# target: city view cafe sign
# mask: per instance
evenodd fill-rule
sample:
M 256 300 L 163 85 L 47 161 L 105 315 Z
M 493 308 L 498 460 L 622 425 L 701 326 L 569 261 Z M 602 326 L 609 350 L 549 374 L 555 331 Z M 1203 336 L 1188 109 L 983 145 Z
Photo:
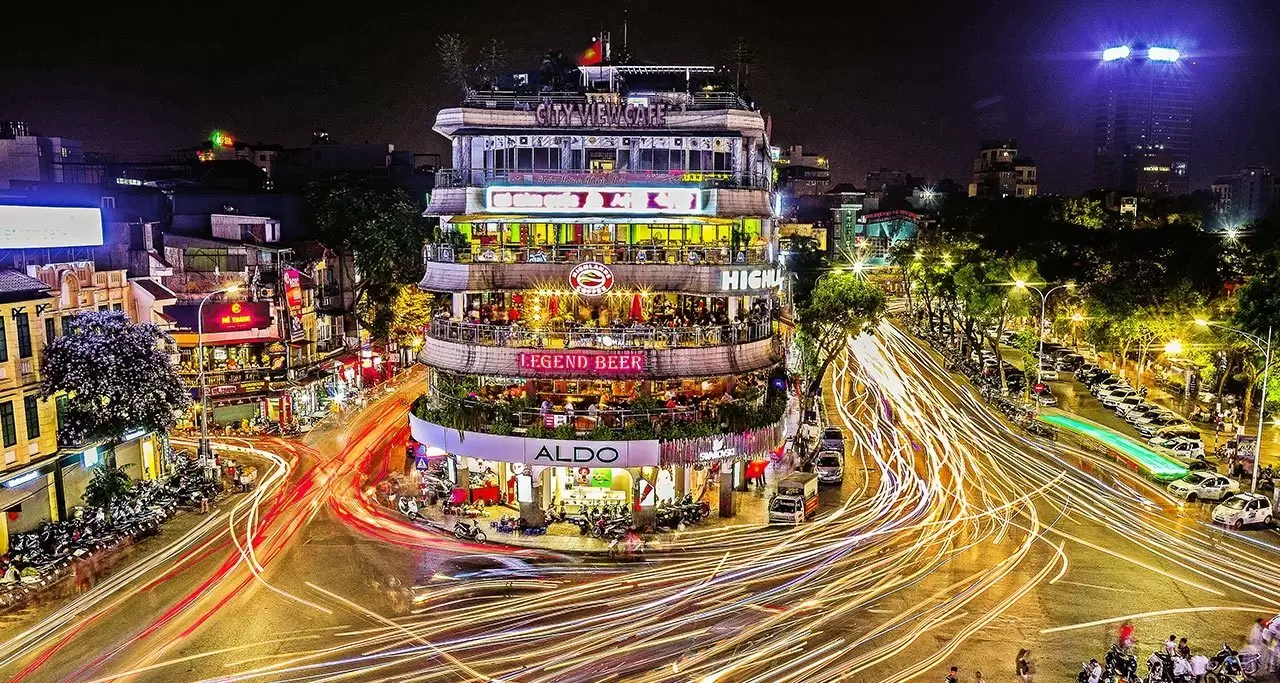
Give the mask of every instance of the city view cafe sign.
M 617 128 L 657 128 L 666 126 L 667 104 L 608 103 L 604 102 L 558 103 L 543 102 L 538 105 L 534 113 L 536 125 L 552 127 Z

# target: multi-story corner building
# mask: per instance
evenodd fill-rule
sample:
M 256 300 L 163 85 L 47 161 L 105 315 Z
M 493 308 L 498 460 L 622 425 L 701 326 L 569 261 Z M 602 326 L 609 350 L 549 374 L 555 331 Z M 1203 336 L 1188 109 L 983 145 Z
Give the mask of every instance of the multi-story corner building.
M 13 183 L 36 182 L 82 182 L 82 178 L 76 174 L 68 171 L 64 164 L 83 164 L 83 153 L 80 141 L 58 136 L 44 136 L 34 133 L 25 121 L 0 121 L 0 189 L 9 188 Z
M 998 198 L 1011 197 L 1032 197 L 1038 194 L 1036 172 L 1036 165 L 1033 159 L 1018 156 L 1017 140 L 985 140 L 974 162 L 972 178 L 968 188 L 970 197 Z
M 567 92 L 505 91 L 475 93 L 459 106 L 439 111 L 434 129 L 451 141 L 453 168 L 441 172 L 427 214 L 439 217 L 444 241 L 426 247 L 422 289 L 436 293 L 439 306 L 418 359 L 430 370 L 430 390 L 415 406 L 411 432 L 427 453 L 445 458 L 455 484 L 475 498 L 575 508 L 598 502 L 629 502 L 643 506 L 718 484 L 707 473 L 719 470 L 722 514 L 731 514 L 731 490 L 742 482 L 748 463 L 781 445 L 783 350 L 774 323 L 780 285 L 771 194 L 772 167 L 763 117 L 710 67 L 610 66 L 581 67 L 579 82 Z
M 6 514 L 0 520 L 0 546 L 10 534 L 33 528 L 44 521 L 64 519 L 69 508 L 81 503 L 91 466 L 109 458 L 114 464 L 129 466 L 132 478 L 159 477 L 164 464 L 158 434 L 139 431 L 113 443 L 60 443 L 58 428 L 61 397 L 42 399 L 40 365 L 45 346 L 62 333 L 67 317 L 83 312 L 117 310 L 134 316 L 133 289 L 124 271 L 97 271 L 91 261 L 28 266 L 26 275 L 14 270 L 0 270 L 0 310 L 5 324 L 0 332 L 0 439 L 5 457 L 0 470 L 0 506 Z
M 1211 187 L 1214 199 L 1217 224 L 1209 227 L 1225 229 L 1235 228 L 1269 216 L 1275 211 L 1280 200 L 1280 188 L 1269 169 L 1262 166 L 1250 166 L 1230 175 L 1219 176 Z
M 1138 44 L 1114 46 L 1103 51 L 1099 65 L 1094 124 L 1094 185 L 1098 188 L 1142 193 L 1153 196 L 1186 194 L 1189 187 L 1188 173 L 1192 143 L 1193 81 L 1191 65 L 1173 48 Z

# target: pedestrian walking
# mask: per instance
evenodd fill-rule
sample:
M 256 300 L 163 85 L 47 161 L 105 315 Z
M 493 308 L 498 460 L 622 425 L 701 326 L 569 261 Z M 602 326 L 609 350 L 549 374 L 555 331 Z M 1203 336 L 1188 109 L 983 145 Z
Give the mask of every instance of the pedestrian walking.
M 1135 628 L 1131 620 L 1125 620 L 1119 629 L 1117 641 L 1120 646 L 1127 650 L 1132 649 L 1135 643 L 1134 638 Z
M 1202 654 L 1197 654 L 1190 658 L 1190 664 L 1196 683 L 1205 683 L 1208 669 L 1210 661 L 1209 658 Z
M 1018 679 L 1022 683 L 1032 683 L 1034 676 L 1033 668 L 1031 664 L 1031 655 L 1028 649 L 1020 649 L 1015 662 L 1015 673 Z
M 976 671 L 975 674 L 974 683 L 986 683 L 985 679 L 981 671 Z
M 958 670 L 957 666 L 951 666 L 948 674 L 944 680 L 944 683 L 959 683 Z

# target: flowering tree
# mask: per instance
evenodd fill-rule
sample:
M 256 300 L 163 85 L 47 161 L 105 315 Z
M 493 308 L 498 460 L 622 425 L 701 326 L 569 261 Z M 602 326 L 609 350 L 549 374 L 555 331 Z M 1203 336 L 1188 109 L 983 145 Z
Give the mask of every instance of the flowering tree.
M 135 324 L 121 311 L 83 312 L 64 319 L 64 335 L 53 340 L 46 348 L 41 365 L 43 397 L 48 398 L 65 391 L 66 401 L 61 417 L 59 441 L 72 446 L 96 438 L 117 439 L 134 429 L 164 430 L 175 424 L 176 412 L 188 406 L 190 398 L 162 346 L 166 336 L 159 328 L 149 323 Z

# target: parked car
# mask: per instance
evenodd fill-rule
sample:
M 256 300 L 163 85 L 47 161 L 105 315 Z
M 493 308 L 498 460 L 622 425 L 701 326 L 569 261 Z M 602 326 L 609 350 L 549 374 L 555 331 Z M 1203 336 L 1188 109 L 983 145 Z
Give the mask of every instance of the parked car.
M 1137 392 L 1131 388 L 1126 386 L 1112 390 L 1099 396 L 1102 405 L 1111 409 L 1115 409 L 1118 404 L 1125 399 L 1133 397 L 1140 398 Z
M 1034 394 L 1034 399 L 1041 405 L 1050 407 L 1058 405 L 1058 399 L 1047 387 L 1046 390 L 1038 394 Z
M 1142 435 L 1149 437 L 1153 436 L 1162 429 L 1185 425 L 1190 426 L 1180 417 L 1176 415 L 1164 415 L 1149 419 L 1147 422 L 1140 422 L 1134 425 Z
M 1147 417 L 1161 414 L 1162 410 L 1160 407 L 1144 402 L 1135 407 L 1123 415 L 1123 419 L 1132 425 L 1136 425 L 1138 421 Z
M 1091 391 L 1095 396 L 1114 388 L 1121 387 L 1128 387 L 1128 385 L 1124 380 L 1117 377 L 1109 377 L 1093 384 L 1089 387 Z
M 1167 489 L 1172 496 L 1192 502 L 1199 500 L 1212 500 L 1219 501 L 1231 495 L 1239 492 L 1239 484 L 1225 476 L 1210 472 L 1192 472 L 1185 477 L 1168 484 Z
M 1154 437 L 1172 438 L 1173 437 L 1184 437 L 1192 440 L 1201 441 L 1202 437 L 1199 429 L 1189 424 L 1179 418 L 1179 422 L 1161 428 L 1155 432 Z
M 819 451 L 816 457 L 814 471 L 820 483 L 838 483 L 842 481 L 844 456 L 842 452 L 831 450 Z
M 1057 370 L 1053 366 L 1041 364 L 1038 369 L 1038 377 L 1043 381 L 1058 381 L 1060 378 Z
M 1270 526 L 1272 522 L 1272 508 L 1269 500 L 1264 496 L 1254 493 L 1238 493 L 1213 508 L 1212 521 L 1238 530 L 1247 524 L 1263 524 Z
M 842 454 L 846 453 L 844 431 L 837 427 L 827 427 L 823 432 L 820 439 L 819 448 L 820 451 L 837 451 Z
M 1158 450 L 1167 455 L 1177 458 L 1181 461 L 1186 460 L 1196 460 L 1203 459 L 1205 454 L 1204 447 L 1201 442 L 1188 439 L 1183 439 L 1179 438 L 1166 443 L 1166 445 L 1157 446 Z
M 1114 408 L 1115 413 L 1119 416 L 1124 417 L 1131 411 L 1136 409 L 1144 403 L 1143 397 L 1134 395 L 1124 399 L 1118 402 Z

